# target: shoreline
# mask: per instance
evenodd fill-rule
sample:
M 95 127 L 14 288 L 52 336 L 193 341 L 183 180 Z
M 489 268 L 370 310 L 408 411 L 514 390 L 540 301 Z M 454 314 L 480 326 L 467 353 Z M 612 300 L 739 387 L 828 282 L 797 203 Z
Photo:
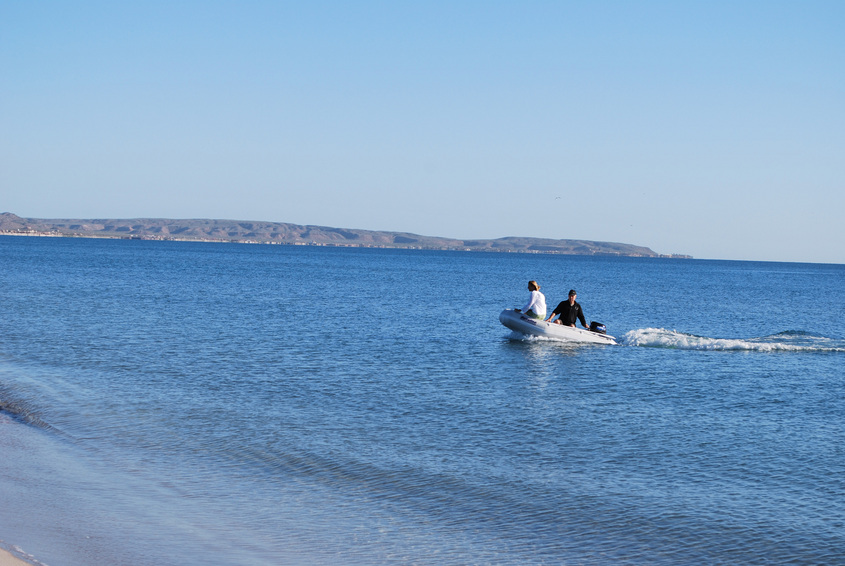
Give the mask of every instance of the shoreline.
M 20 558 L 8 551 L 0 547 L 0 566 L 33 566 L 33 563 L 28 562 Z
M 0 528 L 0 566 L 48 566 L 41 559 L 51 561 L 49 548 L 56 539 L 50 528 L 45 528 L 43 502 L 32 494 L 43 493 L 42 487 L 54 477 L 54 453 L 45 453 L 43 439 L 38 428 L 16 417 L 2 406 L 5 399 L 0 398 L 0 452 L 5 457 L 0 460 Z
M 13 544 L 4 541 L 0 538 L 0 566 L 35 566 L 42 563 L 35 561 L 28 561 L 19 556 L 23 551 Z M 15 426 L 20 423 L 15 423 L 11 417 L 0 408 L 0 427 L 4 427 Z M 4 453 L 8 455 L 11 449 L 15 448 L 14 444 L 9 444 L 5 442 L 6 438 L 0 437 L 0 448 Z M 12 455 L 13 458 L 18 455 Z
M 600 251 L 589 253 L 579 253 L 571 251 L 505 248 L 501 249 L 479 248 L 460 246 L 443 246 L 361 243 L 323 242 L 311 241 L 275 241 L 271 240 L 196 238 L 189 237 L 131 236 L 108 234 L 60 233 L 52 232 L 18 232 L 0 231 L 0 236 L 47 238 L 66 238 L 112 240 L 131 240 L 155 242 L 182 242 L 228 244 L 296 246 L 307 246 L 339 248 L 410 250 L 464 252 L 542 255 L 552 255 L 586 257 L 624 257 L 654 259 L 696 259 L 689 255 L 683 254 L 663 254 L 647 255 Z

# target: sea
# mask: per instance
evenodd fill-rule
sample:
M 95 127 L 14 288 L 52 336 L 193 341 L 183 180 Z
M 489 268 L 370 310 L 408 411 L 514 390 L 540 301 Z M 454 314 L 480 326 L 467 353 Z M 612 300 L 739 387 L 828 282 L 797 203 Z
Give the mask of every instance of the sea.
M 621 564 L 845 564 L 845 265 L 154 241 L 0 236 L 0 546 L 40 566 L 128 565 Z M 551 309 L 574 288 L 588 319 L 604 323 L 619 345 L 581 345 L 514 334 L 497 321 L 502 309 L 524 306 L 529 279 L 538 281 Z

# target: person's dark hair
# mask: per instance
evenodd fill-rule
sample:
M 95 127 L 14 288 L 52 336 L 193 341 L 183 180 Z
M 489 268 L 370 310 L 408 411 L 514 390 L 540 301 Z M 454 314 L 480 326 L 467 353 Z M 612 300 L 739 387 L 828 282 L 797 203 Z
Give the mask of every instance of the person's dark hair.
M 569 296 L 572 296 L 577 294 L 575 290 L 573 289 L 572 288 L 569 292 Z

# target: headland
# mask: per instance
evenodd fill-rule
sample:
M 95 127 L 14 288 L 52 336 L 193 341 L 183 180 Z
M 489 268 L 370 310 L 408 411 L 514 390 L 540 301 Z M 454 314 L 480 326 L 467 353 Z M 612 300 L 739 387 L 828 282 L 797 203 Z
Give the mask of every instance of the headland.
M 13 235 L 194 241 L 297 245 L 473 251 L 609 256 L 691 258 L 687 255 L 671 254 L 659 254 L 647 247 L 624 243 L 565 239 L 552 239 L 525 237 L 506 237 L 495 239 L 460 239 L 426 236 L 410 233 L 353 229 L 274 222 L 203 219 L 161 219 L 147 218 L 125 219 L 47 219 L 23 218 L 11 213 L 0 213 L 0 235 Z

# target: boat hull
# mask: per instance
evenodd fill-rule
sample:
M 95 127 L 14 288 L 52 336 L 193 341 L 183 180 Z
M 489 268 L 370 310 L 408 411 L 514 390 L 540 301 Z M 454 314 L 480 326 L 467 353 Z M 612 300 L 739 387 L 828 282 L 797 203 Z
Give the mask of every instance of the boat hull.
M 522 313 L 507 309 L 499 315 L 500 322 L 506 327 L 516 332 L 528 335 L 545 337 L 558 340 L 583 343 L 604 344 L 616 344 L 615 338 L 606 334 L 602 334 L 586 330 L 547 322 L 529 317 Z

